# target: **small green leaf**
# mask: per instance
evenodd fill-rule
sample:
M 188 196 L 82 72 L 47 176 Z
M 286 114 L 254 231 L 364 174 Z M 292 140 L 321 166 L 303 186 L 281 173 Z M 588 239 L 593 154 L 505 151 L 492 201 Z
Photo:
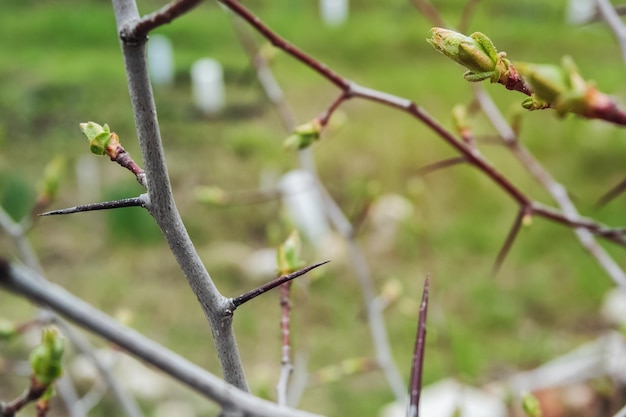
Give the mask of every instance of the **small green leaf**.
M 277 263 L 279 276 L 280 275 L 288 274 L 296 271 L 304 266 L 304 262 L 300 259 L 301 253 L 301 241 L 298 232 L 294 230 L 285 241 L 278 249 L 277 254 Z
M 480 81 L 492 77 L 496 69 L 496 65 L 498 61 L 498 53 L 490 39 L 485 35 L 479 32 L 474 33 L 470 36 L 466 36 L 460 33 L 446 29 L 436 27 L 431 29 L 431 38 L 427 40 L 436 50 L 465 67 L 470 71 L 463 76 L 470 81 Z
M 39 346 L 35 347 L 31 353 L 29 358 L 34 378 L 43 385 L 49 385 L 62 375 L 62 365 L 61 361 L 64 350 L 63 342 L 55 329 L 44 329 L 42 332 L 42 342 Z
M 97 155 L 104 155 L 108 146 L 110 145 L 112 135 L 109 127 L 106 123 L 102 126 L 94 122 L 88 122 L 86 123 L 80 123 L 80 129 L 87 138 L 89 140 L 91 152 Z
M 527 392 L 522 394 L 522 407 L 525 414 L 529 417 L 541 417 L 542 414 L 539 402 L 535 396 Z
M 318 118 L 312 120 L 312 121 L 296 127 L 292 134 L 285 139 L 284 143 L 284 147 L 288 149 L 295 149 L 299 150 L 307 148 L 312 145 L 313 142 L 319 139 L 322 127 Z
M 42 179 L 39 184 L 38 200 L 47 201 L 53 200 L 57 195 L 60 182 L 65 166 L 65 160 L 62 156 L 57 156 L 46 165 Z

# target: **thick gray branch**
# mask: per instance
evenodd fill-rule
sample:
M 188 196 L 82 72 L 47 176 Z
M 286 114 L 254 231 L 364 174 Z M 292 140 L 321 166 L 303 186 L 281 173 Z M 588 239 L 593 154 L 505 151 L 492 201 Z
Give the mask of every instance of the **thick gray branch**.
M 42 279 L 26 267 L 15 267 L 0 259 L 0 286 L 50 308 L 73 322 L 121 347 L 141 360 L 159 369 L 177 380 L 218 403 L 226 409 L 242 411 L 246 416 L 271 417 L 320 417 L 319 415 L 290 409 L 256 397 L 227 383 L 221 379 L 135 331 L 120 324 L 112 318 L 61 288 Z
M 178 262 L 209 320 L 218 355 L 226 381 L 244 390 L 248 390 L 232 327 L 232 317 L 228 311 L 228 300 L 219 293 L 196 251 L 183 224 L 173 198 L 161 140 L 153 94 L 147 70 L 145 42 L 128 43 L 121 42 L 129 90 L 139 140 L 146 173 L 150 200 L 149 210 L 161 229 L 173 254 Z M 140 18 L 134 0 L 113 0 L 118 32 L 122 33 Z

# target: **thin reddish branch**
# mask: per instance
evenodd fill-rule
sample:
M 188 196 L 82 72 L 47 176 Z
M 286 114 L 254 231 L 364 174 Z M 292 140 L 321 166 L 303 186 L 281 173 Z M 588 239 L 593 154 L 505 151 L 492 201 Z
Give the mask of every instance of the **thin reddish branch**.
M 138 42 L 143 41 L 147 38 L 147 34 L 152 30 L 158 27 L 169 23 L 178 17 L 189 11 L 199 4 L 202 0 L 178 0 L 170 3 L 157 11 L 143 17 L 131 27 L 127 28 L 120 33 L 120 38 L 126 42 Z
M 224 5 L 247 22 L 259 32 L 275 46 L 292 56 L 307 66 L 326 78 L 332 83 L 342 90 L 349 90 L 349 86 L 344 78 L 335 73 L 324 64 L 314 59 L 284 39 L 278 36 L 257 17 L 235 0 L 218 0 Z
M 420 176 L 425 176 L 430 174 L 436 171 L 457 165 L 467 162 L 464 157 L 452 157 L 429 164 L 424 166 L 417 169 L 416 174 Z
M 107 147 L 106 152 L 110 159 L 125 168 L 132 172 L 135 176 L 139 184 L 146 188 L 147 188 L 147 184 L 146 175 L 145 171 L 137 164 L 123 146 L 117 142 L 112 147 Z
M 331 104 L 318 118 L 319 122 L 322 127 L 326 126 L 330 119 L 332 115 L 338 108 L 342 103 L 350 98 L 346 91 L 344 89 L 343 93 L 338 96 Z
M 308 266 L 290 274 L 284 275 L 269 282 L 263 285 L 230 300 L 232 305 L 232 311 L 241 305 L 255 298 L 260 295 L 296 278 L 297 278 L 316 268 L 329 262 L 331 262 L 327 260 Z
M 7 403 L 0 402 L 0 415 L 4 417 L 12 417 L 26 405 L 40 398 L 46 391 L 49 385 L 40 384 L 34 376 L 31 376 L 30 380 L 31 380 L 30 386 L 17 398 Z
M 427 275 L 424 285 L 422 299 L 420 306 L 419 313 L 417 333 L 413 356 L 412 364 L 411 377 L 409 389 L 409 403 L 407 413 L 407 417 L 419 417 L 419 406 L 422 384 L 422 377 L 425 353 L 425 344 L 427 331 L 426 326 L 428 304 L 429 292 L 429 278 Z
M 619 183 L 604 194 L 599 198 L 596 204 L 597 207 L 603 207 L 622 193 L 626 190 L 626 178 Z
M 482 157 L 478 151 L 457 137 L 445 128 L 422 108 L 413 101 L 386 93 L 361 86 L 341 76 L 323 64 L 292 45 L 270 29 L 248 10 L 235 0 L 219 0 L 224 5 L 246 21 L 274 45 L 295 58 L 341 89 L 346 98 L 358 97 L 398 109 L 418 119 L 456 150 L 464 159 L 486 175 L 522 207 L 531 207 L 534 214 L 571 226 L 584 228 L 597 235 L 622 245 L 626 246 L 626 240 L 612 229 L 591 220 L 567 215 L 554 209 L 551 209 L 534 202 Z

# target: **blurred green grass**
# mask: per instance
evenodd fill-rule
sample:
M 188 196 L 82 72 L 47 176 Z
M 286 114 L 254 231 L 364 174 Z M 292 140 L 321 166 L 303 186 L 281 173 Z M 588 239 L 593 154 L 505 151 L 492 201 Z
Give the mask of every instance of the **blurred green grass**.
M 401 113 L 370 103 L 356 101 L 345 104 L 347 124 L 324 138 L 314 149 L 321 177 L 349 215 L 363 203 L 364 189 L 372 182 L 383 191 L 404 194 L 415 204 L 416 215 L 404 226 L 390 251 L 369 256 L 377 286 L 396 278 L 403 283 L 403 301 L 386 312 L 396 360 L 407 377 L 415 331 L 416 303 L 427 272 L 433 277 L 425 383 L 453 374 L 476 384 L 501 375 L 501 369 L 529 368 L 568 350 L 601 331 L 597 309 L 610 281 L 580 246 L 571 230 L 539 219 L 521 232 L 498 278 L 490 278 L 490 268 L 514 218 L 517 208 L 504 194 L 471 167 L 458 166 L 420 180 L 415 173 L 419 166 L 453 155 L 453 151 L 421 124 Z M 296 156 L 281 149 L 285 131 L 249 72 L 250 66 L 235 37 L 227 15 L 215 4 L 207 2 L 190 14 L 157 31 L 172 38 L 175 48 L 177 80 L 174 86 L 156 88 L 155 93 L 175 195 L 187 226 L 221 291 L 234 296 L 256 285 L 237 268 L 211 256 L 222 242 L 238 242 L 255 249 L 278 243 L 283 228 L 277 202 L 216 208 L 204 206 L 193 199 L 194 186 L 212 184 L 233 191 L 257 187 L 262 172 L 283 172 L 298 165 Z M 0 51 L 0 179 L 2 203 L 16 216 L 26 212 L 43 165 L 55 154 L 63 154 L 72 162 L 89 151 L 76 125 L 88 120 L 110 123 L 132 155 L 139 156 L 112 11 L 109 2 L 64 0 L 55 2 L 4 1 L 0 24 L 4 46 Z M 108 312 L 132 309 L 135 327 L 217 373 L 208 327 L 182 276 L 148 215 L 135 208 L 108 215 L 99 213 L 41 220 L 30 234 L 49 278 Z M 314 2 L 280 0 L 251 3 L 252 10 L 284 37 L 344 75 L 364 85 L 412 99 L 448 126 L 453 105 L 471 101 L 471 88 L 462 78 L 463 70 L 436 53 L 425 42 L 430 26 L 406 1 L 353 1 L 350 21 L 339 29 L 321 26 Z M 558 62 L 563 54 L 572 55 L 587 78 L 594 79 L 602 90 L 623 98 L 625 89 L 621 58 L 615 42 L 603 26 L 571 27 L 564 23 L 565 1 L 515 1 L 481 1 L 469 31 L 482 30 L 513 60 Z M 626 146 L 622 130 L 606 124 L 536 112 L 525 116 L 521 139 L 572 193 L 583 212 L 615 226 L 623 222 L 623 197 L 598 212 L 591 202 L 622 178 Z M 296 289 L 294 343 L 307 346 L 311 372 L 350 357 L 373 356 L 357 284 L 344 261 L 331 263 L 307 289 Z M 235 320 L 242 352 L 253 390 L 271 395 L 280 360 L 278 296 L 270 294 L 242 308 Z M 392 398 L 378 372 L 311 388 L 303 398 L 303 408 L 332 415 L 367 415 Z M 282 53 L 271 64 L 300 122 L 316 117 L 337 94 L 331 85 Z M 225 66 L 228 108 L 220 119 L 201 119 L 191 105 L 188 72 L 194 60 L 208 55 L 220 60 Z M 552 200 L 503 148 L 484 145 L 480 150 L 504 173 L 529 194 L 546 203 Z M 102 158 L 98 163 L 106 196 L 130 196 L 142 191 L 129 175 Z M 68 171 L 57 206 L 70 206 L 81 202 L 73 172 Z M 494 86 L 487 87 L 506 114 L 519 106 L 521 97 Z M 29 309 L 24 303 L 3 293 L 0 315 L 18 319 Z M 463 0 L 433 1 L 450 23 L 458 21 Z M 478 134 L 490 134 L 491 128 L 479 117 L 474 126 Z M 159 3 L 151 0 L 140 5 L 142 12 L 152 11 Z M 607 247 L 623 265 L 624 251 Z M 14 253 L 5 237 L 1 238 L 3 253 Z M 367 247 L 369 234 L 363 233 L 360 241 Z

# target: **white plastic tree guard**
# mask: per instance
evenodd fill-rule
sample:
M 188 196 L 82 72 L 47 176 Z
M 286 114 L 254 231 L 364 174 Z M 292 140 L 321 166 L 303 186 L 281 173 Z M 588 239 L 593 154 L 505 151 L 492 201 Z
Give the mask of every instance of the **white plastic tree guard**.
M 303 170 L 292 170 L 283 176 L 280 180 L 279 186 L 282 196 L 282 200 L 287 212 L 295 226 L 307 241 L 319 248 L 330 233 L 330 228 L 324 210 L 324 206 L 315 177 L 310 172 Z
M 204 114 L 210 116 L 218 113 L 223 109 L 225 102 L 225 92 L 222 65 L 217 61 L 210 58 L 204 58 L 195 62 L 191 68 L 192 88 L 194 102 L 198 109 Z
M 349 0 L 320 0 L 320 11 L 322 20 L 326 25 L 331 26 L 339 26 L 347 20 L 349 12 Z
M 152 83 L 156 85 L 167 85 L 172 83 L 174 79 L 174 59 L 173 48 L 170 40 L 166 37 L 162 35 L 151 35 L 148 44 L 148 64 Z

